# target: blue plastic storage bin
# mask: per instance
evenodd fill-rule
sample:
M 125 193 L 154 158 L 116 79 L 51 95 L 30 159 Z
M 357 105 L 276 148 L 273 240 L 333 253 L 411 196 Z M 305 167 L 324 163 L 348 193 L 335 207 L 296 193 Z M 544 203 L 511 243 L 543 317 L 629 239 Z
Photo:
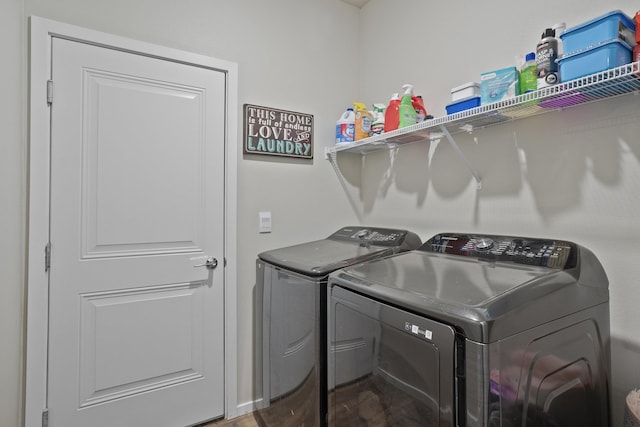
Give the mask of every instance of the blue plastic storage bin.
M 599 17 L 567 30 L 559 36 L 563 44 L 563 48 L 565 55 L 574 53 L 581 50 L 589 48 L 606 41 L 614 39 L 620 39 L 633 46 L 635 43 L 635 24 L 632 18 L 631 18 L 619 10 L 615 10 Z
M 569 55 L 565 55 L 561 58 L 557 60 L 561 81 L 565 82 L 620 66 L 630 63 L 632 49 L 628 44 L 618 39 L 613 39 L 600 44 L 591 48 L 580 51 Z
M 481 98 L 479 97 L 473 97 L 462 100 L 446 105 L 446 110 L 448 115 L 480 106 Z

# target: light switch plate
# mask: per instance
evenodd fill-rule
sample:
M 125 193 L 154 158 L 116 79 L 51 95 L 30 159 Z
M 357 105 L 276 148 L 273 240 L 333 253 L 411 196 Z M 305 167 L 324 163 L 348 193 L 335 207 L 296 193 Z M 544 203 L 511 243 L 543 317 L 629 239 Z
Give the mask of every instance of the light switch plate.
M 269 233 L 272 231 L 272 227 L 271 212 L 269 211 L 262 211 L 260 212 L 259 213 L 259 232 L 262 233 Z

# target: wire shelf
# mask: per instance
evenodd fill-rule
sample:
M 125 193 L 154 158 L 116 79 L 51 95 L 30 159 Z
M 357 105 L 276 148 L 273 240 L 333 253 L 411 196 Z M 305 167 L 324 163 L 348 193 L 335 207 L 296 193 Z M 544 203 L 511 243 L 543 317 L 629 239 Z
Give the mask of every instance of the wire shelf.
M 448 133 L 452 135 L 527 117 L 529 117 L 617 96 L 640 92 L 640 62 L 634 62 L 629 64 L 552 86 L 544 88 L 506 100 L 477 107 L 450 115 L 434 118 L 418 124 L 351 143 L 344 143 L 326 148 L 325 155 L 330 160 L 334 160 L 337 152 L 347 152 L 365 154 L 374 151 L 391 148 L 404 144 L 428 140 L 440 139 Z

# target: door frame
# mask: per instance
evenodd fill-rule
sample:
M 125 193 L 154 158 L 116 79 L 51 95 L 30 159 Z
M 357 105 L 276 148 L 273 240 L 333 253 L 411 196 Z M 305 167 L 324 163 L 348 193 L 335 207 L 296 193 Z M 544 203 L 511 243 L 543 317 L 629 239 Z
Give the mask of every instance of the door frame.
M 50 110 L 47 100 L 47 83 L 51 75 L 52 37 L 58 37 L 161 59 L 213 69 L 226 74 L 225 125 L 225 176 L 224 253 L 226 265 L 224 273 L 224 406 L 226 419 L 238 416 L 237 387 L 237 303 L 236 299 L 237 265 L 237 145 L 238 65 L 234 63 L 184 51 L 143 42 L 33 16 L 30 20 L 29 61 L 29 88 L 28 159 L 29 165 L 28 198 L 27 278 L 26 301 L 26 342 L 24 416 L 25 427 L 41 427 L 43 423 L 43 413 L 47 408 L 48 312 L 49 301 L 48 290 L 48 274 L 45 270 L 45 248 L 49 242 L 50 214 L 49 209 L 50 169 Z

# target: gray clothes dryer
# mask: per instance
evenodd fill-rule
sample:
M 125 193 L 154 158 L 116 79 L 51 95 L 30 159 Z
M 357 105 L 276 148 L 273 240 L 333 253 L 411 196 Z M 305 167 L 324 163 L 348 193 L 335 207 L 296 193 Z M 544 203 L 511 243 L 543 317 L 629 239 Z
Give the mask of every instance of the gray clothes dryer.
M 403 426 L 532 427 L 606 427 L 610 421 L 609 383 L 610 369 L 609 344 L 610 339 L 608 281 L 600 262 L 589 249 L 567 241 L 500 236 L 442 233 L 433 237 L 417 250 L 357 265 L 331 273 L 329 281 L 329 377 L 330 391 L 328 417 L 332 427 L 354 427 L 372 425 Z M 347 346 L 360 349 L 352 352 L 341 351 Z
M 256 278 L 256 367 L 255 384 L 258 419 L 263 426 L 326 426 L 327 401 L 326 364 L 327 323 L 327 281 L 329 273 L 357 263 L 385 257 L 396 253 L 419 248 L 422 242 L 416 234 L 406 230 L 352 226 L 342 228 L 324 239 L 268 251 L 258 254 Z

